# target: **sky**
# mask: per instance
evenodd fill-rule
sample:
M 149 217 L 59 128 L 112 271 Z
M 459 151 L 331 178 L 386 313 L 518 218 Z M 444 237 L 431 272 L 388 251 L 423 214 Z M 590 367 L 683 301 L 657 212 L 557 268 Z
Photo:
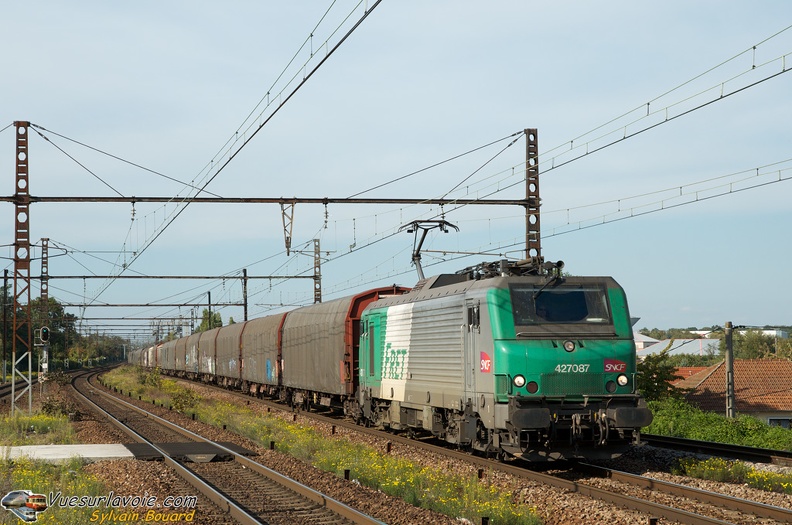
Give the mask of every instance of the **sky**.
M 415 220 L 446 219 L 460 231 L 430 232 L 422 249 L 425 274 L 449 273 L 486 261 L 524 257 L 525 219 L 522 206 L 459 206 L 340 204 L 296 204 L 291 212 L 292 248 L 286 255 L 283 220 L 279 204 L 184 204 L 202 188 L 202 195 L 226 197 L 524 199 L 525 128 L 538 129 L 543 256 L 575 275 L 611 275 L 625 288 L 637 328 L 792 325 L 792 279 L 789 272 L 792 181 L 792 4 L 786 1 L 567 2 L 504 1 L 500 2 L 390 0 L 299 2 L 14 2 L 3 7 L 0 101 L 0 159 L 6 151 L 4 196 L 14 195 L 14 121 L 30 121 L 30 194 L 51 197 L 173 197 L 173 203 L 35 203 L 31 205 L 32 275 L 40 275 L 41 238 L 49 239 L 49 294 L 68 306 L 67 311 L 81 317 L 80 330 L 147 338 L 158 317 L 185 326 L 210 298 L 224 320 L 242 321 L 241 271 L 247 269 L 250 319 L 313 302 L 311 279 L 264 279 L 265 276 L 312 276 L 314 238 L 320 242 L 323 300 L 389 284 L 414 285 L 418 275 L 411 263 L 414 237 L 399 228 Z M 14 206 L 2 201 L 0 232 L 4 268 L 13 272 Z M 58 276 L 226 276 L 213 280 L 58 278 Z M 177 304 L 185 306 L 109 307 L 105 304 Z M 366 8 L 372 10 L 346 39 Z

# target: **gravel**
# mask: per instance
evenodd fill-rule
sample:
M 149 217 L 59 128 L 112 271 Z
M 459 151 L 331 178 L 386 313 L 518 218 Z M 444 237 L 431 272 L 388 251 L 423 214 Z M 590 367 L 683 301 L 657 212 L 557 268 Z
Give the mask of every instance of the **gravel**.
M 192 421 L 168 410 L 154 409 L 216 441 L 233 442 L 256 453 L 254 459 L 302 483 L 388 523 L 395 524 L 460 524 L 459 520 L 416 508 L 402 501 L 317 469 L 276 451 L 271 451 L 233 434 Z M 648 516 L 598 501 L 582 495 L 515 478 L 488 470 L 486 480 L 511 493 L 514 501 L 531 506 L 546 525 L 590 525 L 595 524 L 624 525 L 648 522 Z M 645 446 L 606 466 L 778 506 L 792 509 L 792 496 L 755 490 L 747 486 L 699 480 L 668 474 L 668 468 L 680 455 L 669 451 Z M 101 461 L 84 468 L 100 478 L 117 494 L 141 494 L 145 492 L 163 498 L 168 495 L 194 494 L 195 490 L 187 486 L 160 462 L 126 461 Z M 475 475 L 477 467 L 445 458 L 437 454 L 394 443 L 391 447 L 391 454 L 402 456 L 417 463 L 441 468 L 451 473 Z M 113 427 L 89 417 L 74 424 L 78 441 L 85 443 L 127 442 Z M 337 428 L 336 435 L 384 450 L 388 440 Z M 195 523 L 221 523 L 221 516 L 209 506 L 202 504 L 195 516 Z M 202 394 L 239 404 L 239 399 L 221 391 L 195 386 Z M 301 417 L 300 424 L 309 424 L 330 439 L 331 425 L 310 422 Z M 753 519 L 747 517 L 734 523 L 777 523 L 771 520 Z M 291 419 L 291 413 L 273 411 L 272 414 Z M 578 480 L 582 482 L 605 483 L 601 480 Z M 777 467 L 761 465 L 762 468 L 784 470 Z M 657 523 L 666 525 L 672 522 L 661 519 Z M 251 403 L 251 409 L 259 405 Z

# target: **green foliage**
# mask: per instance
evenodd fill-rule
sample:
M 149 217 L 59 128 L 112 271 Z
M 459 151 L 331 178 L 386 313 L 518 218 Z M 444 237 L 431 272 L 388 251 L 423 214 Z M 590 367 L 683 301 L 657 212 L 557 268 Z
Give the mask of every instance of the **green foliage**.
M 670 365 L 677 368 L 682 367 L 707 367 L 722 362 L 724 357 L 718 352 L 717 354 L 707 355 L 683 354 L 669 355 L 667 362 Z
M 195 390 L 182 387 L 171 394 L 171 407 L 175 410 L 181 413 L 184 413 L 188 410 L 196 407 L 202 398 Z
M 643 429 L 644 433 L 756 447 L 792 451 L 792 430 L 774 426 L 770 426 L 751 416 L 741 415 L 732 419 L 710 412 L 705 412 L 682 400 L 674 398 L 668 398 L 663 400 L 648 402 L 655 418 L 650 426 Z
M 749 330 L 744 333 L 735 332 L 733 338 L 733 349 L 735 358 L 742 359 L 754 359 L 771 357 L 775 357 L 775 338 L 764 334 L 758 330 Z
M 676 374 L 676 367 L 669 362 L 669 350 L 672 344 L 670 344 L 659 353 L 647 355 L 637 366 L 638 373 L 637 380 L 637 386 L 642 395 L 649 401 L 670 398 L 681 398 L 685 392 L 671 385 L 671 382 L 682 377 Z
M 141 385 L 148 386 L 156 388 L 161 388 L 162 384 L 162 378 L 160 369 L 156 368 L 150 371 L 148 371 L 140 367 L 137 372 L 138 376 L 138 381 Z
M 640 329 L 639 332 L 644 335 L 658 340 L 673 339 L 695 339 L 701 336 L 691 333 L 698 329 L 694 327 L 690 327 L 685 329 L 673 328 L 665 330 L 655 328 L 651 329 L 645 328 Z
M 210 313 L 208 309 L 204 309 L 202 313 L 202 318 L 200 323 L 194 332 L 201 332 L 224 326 L 223 325 L 222 318 L 220 312 L 212 312 L 210 317 Z

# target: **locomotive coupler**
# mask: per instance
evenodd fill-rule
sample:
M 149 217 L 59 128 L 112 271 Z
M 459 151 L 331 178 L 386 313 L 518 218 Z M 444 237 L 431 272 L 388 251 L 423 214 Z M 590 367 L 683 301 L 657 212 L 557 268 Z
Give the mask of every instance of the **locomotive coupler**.
M 571 421 L 570 434 L 570 444 L 574 444 L 582 440 L 583 435 L 582 414 L 578 413 L 575 413 L 571 415 L 570 423 Z
M 598 440 L 597 445 L 605 445 L 607 442 L 609 431 L 609 426 L 607 414 L 606 410 L 600 409 L 597 414 L 597 424 L 599 431 L 599 436 Z

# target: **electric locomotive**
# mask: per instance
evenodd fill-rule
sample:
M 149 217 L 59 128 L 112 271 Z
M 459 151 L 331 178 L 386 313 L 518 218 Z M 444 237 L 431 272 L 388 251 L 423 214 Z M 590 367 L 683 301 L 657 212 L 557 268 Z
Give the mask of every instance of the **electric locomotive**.
M 561 274 L 562 262 L 552 266 L 551 272 L 540 271 L 529 261 L 513 264 L 503 261 L 423 280 L 408 294 L 386 298 L 369 305 L 361 319 L 359 386 L 355 399 L 348 402 L 348 413 L 367 424 L 395 429 L 421 429 L 449 442 L 486 453 L 505 454 L 530 460 L 615 457 L 640 440 L 640 428 L 650 424 L 653 416 L 636 390 L 636 353 L 624 290 L 610 277 L 566 277 Z

